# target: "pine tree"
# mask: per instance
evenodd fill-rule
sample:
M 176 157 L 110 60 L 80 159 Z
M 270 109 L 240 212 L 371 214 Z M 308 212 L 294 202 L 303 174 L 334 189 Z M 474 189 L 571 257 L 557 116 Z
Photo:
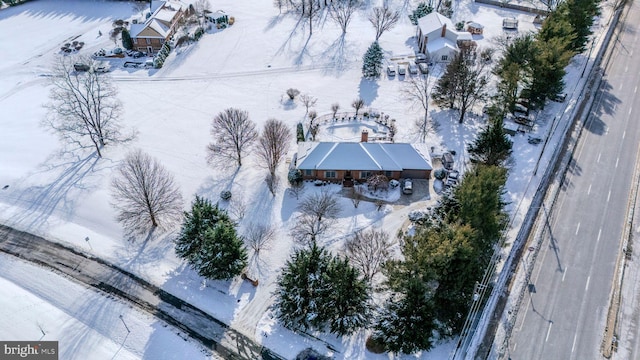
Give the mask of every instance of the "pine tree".
M 333 258 L 329 270 L 329 275 L 332 286 L 332 295 L 327 301 L 326 308 L 331 310 L 331 314 L 327 314 L 330 332 L 340 335 L 347 335 L 352 333 L 368 324 L 370 311 L 368 304 L 370 300 L 368 283 L 360 276 L 359 271 L 349 264 L 348 259 Z
M 468 145 L 468 151 L 470 155 L 470 160 L 474 163 L 481 163 L 485 165 L 490 165 L 503 166 L 511 155 L 512 151 L 512 142 L 504 131 L 502 116 L 490 120 L 489 126 L 480 132 L 474 142 Z
M 129 32 L 126 28 L 123 28 L 121 34 L 122 38 L 122 42 L 123 46 L 125 49 L 130 50 L 133 48 L 133 44 L 132 39 Z
M 376 40 L 371 45 L 363 57 L 362 75 L 366 78 L 377 79 L 381 76 L 382 63 L 384 56 L 382 49 Z
M 397 293 L 387 301 L 374 328 L 373 338 L 385 345 L 386 350 L 395 353 L 401 353 L 410 354 L 420 350 L 430 350 L 433 345 L 433 332 L 436 328 L 433 302 L 431 298 L 431 294 L 426 285 L 416 278 L 409 279 L 406 288 L 401 292 Z
M 189 261 L 193 261 L 202 247 L 206 230 L 213 227 L 219 222 L 233 223 L 229 217 L 225 210 L 219 209 L 218 204 L 213 205 L 210 200 L 197 196 L 192 204 L 191 211 L 184 213 L 184 221 L 180 233 L 175 242 L 175 249 L 178 256 Z
M 276 300 L 273 306 L 276 316 L 283 326 L 292 329 L 316 329 L 322 331 L 328 328 L 330 332 L 340 335 L 349 334 L 367 324 L 369 317 L 369 309 L 367 304 L 369 300 L 369 288 L 365 281 L 359 278 L 357 270 L 350 266 L 347 260 L 343 260 L 333 257 L 327 250 L 312 243 L 309 248 L 296 251 L 291 260 L 288 260 L 282 273 L 279 278 L 276 293 Z
M 238 237 L 234 226 L 231 222 L 223 221 L 219 221 L 213 227 L 209 227 L 205 232 L 201 248 L 197 256 L 195 256 L 192 265 L 199 275 L 210 279 L 215 279 L 228 280 L 235 276 L 240 274 L 247 264 L 247 253 L 241 238 Z

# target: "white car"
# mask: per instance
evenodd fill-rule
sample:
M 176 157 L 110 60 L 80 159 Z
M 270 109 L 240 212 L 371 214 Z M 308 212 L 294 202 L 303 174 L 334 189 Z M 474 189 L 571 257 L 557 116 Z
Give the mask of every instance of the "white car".
M 389 65 L 387 68 L 387 75 L 391 77 L 396 75 L 395 65 Z
M 408 195 L 413 193 L 413 183 L 411 179 L 405 179 L 404 182 L 402 190 L 403 193 Z
M 406 73 L 406 67 L 403 65 L 398 65 L 398 74 L 401 75 L 405 75 Z
M 417 75 L 418 73 L 418 66 L 414 63 L 410 63 L 408 67 L 409 73 L 412 75 Z
M 417 64 L 419 71 L 423 74 L 428 74 L 429 70 L 428 64 L 426 63 L 419 63 Z

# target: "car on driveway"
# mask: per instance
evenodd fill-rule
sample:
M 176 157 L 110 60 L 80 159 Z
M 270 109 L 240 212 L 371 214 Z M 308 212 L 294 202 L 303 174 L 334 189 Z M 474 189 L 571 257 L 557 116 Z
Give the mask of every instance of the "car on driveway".
M 460 174 L 459 171 L 455 170 L 450 170 L 448 173 L 448 175 L 445 184 L 448 187 L 454 186 L 458 184 Z
M 413 181 L 410 179 L 405 179 L 403 184 L 402 191 L 403 193 L 408 195 L 413 193 Z
M 398 67 L 398 74 L 401 75 L 405 75 L 406 73 L 406 67 L 403 65 L 399 64 Z
M 90 66 L 86 64 L 82 63 L 75 63 L 73 66 L 75 71 L 78 72 L 90 71 Z
M 408 70 L 411 75 L 417 75 L 418 73 L 418 68 L 416 64 L 414 63 L 410 63 L 408 66 Z
M 394 65 L 389 65 L 387 68 L 387 74 L 390 78 L 391 77 L 396 75 L 396 70 Z
M 429 70 L 428 64 L 426 63 L 419 63 L 417 64 L 419 71 L 423 74 L 428 74 Z

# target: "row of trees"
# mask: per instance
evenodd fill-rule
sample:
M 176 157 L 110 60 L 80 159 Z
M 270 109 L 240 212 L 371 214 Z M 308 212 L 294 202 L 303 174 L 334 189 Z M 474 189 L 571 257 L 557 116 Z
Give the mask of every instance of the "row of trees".
M 543 107 L 546 99 L 554 97 L 562 91 L 564 87 L 563 78 L 565 74 L 565 68 L 574 54 L 584 51 L 590 35 L 594 16 L 599 15 L 598 0 L 568 0 L 558 4 L 554 11 L 549 15 L 536 35 L 528 34 L 518 37 L 506 46 L 503 57 L 493 71 L 500 79 L 498 85 L 498 99 L 502 108 L 512 110 L 518 98 L 526 98 L 532 108 Z
M 354 14 L 363 4 L 363 0 L 275 0 L 275 4 L 281 12 L 284 9 L 298 13 L 304 19 L 308 21 L 309 31 L 309 37 L 313 32 L 313 25 L 316 20 L 323 17 L 323 12 L 341 28 L 343 35 L 347 32 L 348 25 L 352 19 Z M 377 7 L 372 9 L 371 13 L 368 15 L 368 19 L 374 28 L 376 34 L 375 41 L 379 40 L 383 33 L 393 28 L 399 20 L 400 16 L 399 11 L 392 11 L 385 7 Z

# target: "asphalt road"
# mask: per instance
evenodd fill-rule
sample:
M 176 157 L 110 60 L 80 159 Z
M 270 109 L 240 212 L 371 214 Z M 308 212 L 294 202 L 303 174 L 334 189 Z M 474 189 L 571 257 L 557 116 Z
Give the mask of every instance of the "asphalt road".
M 205 312 L 134 275 L 101 260 L 34 235 L 22 232 L 0 225 L 0 252 L 14 256 L 30 262 L 42 265 L 86 285 L 108 294 L 114 295 L 122 299 L 179 329 L 226 359 L 252 360 L 257 359 L 278 360 L 283 358 L 226 325 Z
M 510 359 L 602 359 L 600 352 L 616 259 L 620 251 L 620 245 L 640 140 L 640 124 L 636 115 L 640 110 L 640 97 L 638 90 L 640 75 L 640 45 L 638 41 L 639 7 L 632 2 L 627 17 L 621 25 L 621 31 L 612 53 L 601 87 L 596 96 L 594 108 L 586 122 L 572 159 L 560 194 L 551 215 L 545 238 L 532 273 L 529 289 L 518 315 L 509 345 Z

